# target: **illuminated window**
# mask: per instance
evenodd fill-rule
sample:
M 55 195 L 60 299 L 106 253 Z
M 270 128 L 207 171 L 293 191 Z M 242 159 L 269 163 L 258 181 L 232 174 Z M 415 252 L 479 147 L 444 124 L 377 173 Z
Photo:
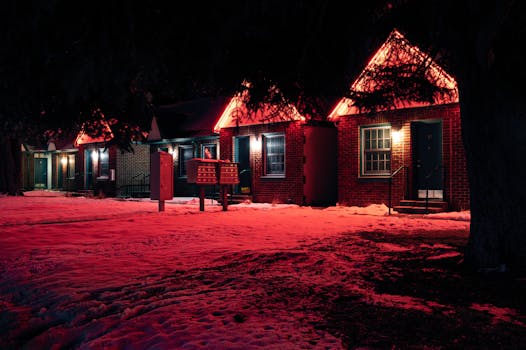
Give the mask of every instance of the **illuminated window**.
M 391 128 L 388 124 L 381 126 L 365 126 L 360 128 L 361 132 L 361 176 L 381 176 L 390 175 L 391 163 Z
M 215 144 L 203 144 L 202 147 L 202 158 L 207 159 L 217 159 L 217 145 Z
M 285 176 L 285 138 L 284 134 L 272 134 L 263 136 L 264 166 L 264 174 L 267 176 L 278 176 L 280 177 Z
M 98 156 L 99 162 L 99 177 L 109 177 L 109 154 L 108 149 L 103 148 L 99 148 L 98 152 L 99 152 Z
M 187 170 L 186 163 L 189 159 L 193 158 L 193 150 L 192 146 L 180 146 L 179 149 L 178 159 L 179 165 L 179 176 L 184 177 L 188 176 L 187 175 Z
M 66 168 L 68 178 L 74 178 L 75 176 L 75 155 L 73 154 L 69 154 L 67 157 L 67 170 Z

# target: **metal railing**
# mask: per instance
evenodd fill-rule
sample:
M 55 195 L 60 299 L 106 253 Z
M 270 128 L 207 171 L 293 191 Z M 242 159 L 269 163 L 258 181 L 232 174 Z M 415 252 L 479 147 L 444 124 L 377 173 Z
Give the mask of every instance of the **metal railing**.
M 409 181 L 408 170 L 407 172 L 408 167 L 404 165 L 402 165 L 392 173 L 389 176 L 389 188 L 388 209 L 388 215 L 391 215 L 392 201 L 392 181 L 395 176 L 404 169 L 406 169 L 406 177 L 405 192 L 405 196 L 403 197 L 407 198 L 408 194 Z
M 425 209 L 425 213 L 428 214 L 429 212 L 429 179 L 436 173 L 440 170 L 442 170 L 442 199 L 446 198 L 445 197 L 446 185 L 446 170 L 445 166 L 441 165 L 436 165 L 425 177 L 426 188 Z
M 143 196 L 149 192 L 149 187 L 150 185 L 149 180 L 150 174 L 141 173 L 134 176 L 130 179 L 130 183 L 121 186 L 119 189 L 121 193 L 120 194 L 128 197 Z

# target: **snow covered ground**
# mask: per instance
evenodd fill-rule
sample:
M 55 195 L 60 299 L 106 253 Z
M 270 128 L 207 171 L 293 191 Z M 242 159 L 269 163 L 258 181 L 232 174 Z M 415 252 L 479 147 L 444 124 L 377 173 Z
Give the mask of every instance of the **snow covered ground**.
M 340 349 L 362 345 L 397 344 L 396 339 L 368 340 L 366 334 L 348 323 L 348 317 L 359 310 L 356 306 L 416 314 L 425 317 L 447 317 L 467 310 L 487 317 L 486 325 L 503 324 L 525 330 L 524 317 L 519 310 L 474 301 L 460 307 L 432 293 L 398 292 L 389 291 L 389 283 L 404 275 L 405 266 L 418 266 L 414 271 L 429 278 L 446 267 L 458 265 L 469 230 L 469 212 L 419 216 L 388 215 L 386 206 L 310 208 L 291 205 L 254 204 L 231 205 L 227 212 L 208 199 L 202 213 L 196 198 L 177 198 L 166 202 L 165 212 L 158 212 L 157 201 L 103 199 L 65 196 L 60 192 L 34 191 L 20 197 L 1 197 L 0 203 L 0 348 L 55 349 Z M 434 338 L 425 341 L 431 344 L 442 341 Z

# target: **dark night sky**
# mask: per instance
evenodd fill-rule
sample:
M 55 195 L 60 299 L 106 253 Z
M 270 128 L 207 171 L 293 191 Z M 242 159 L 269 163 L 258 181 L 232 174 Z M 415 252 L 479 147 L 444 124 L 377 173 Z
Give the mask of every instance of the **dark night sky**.
M 243 79 L 256 81 L 263 78 L 274 81 L 285 90 L 289 87 L 298 87 L 309 96 L 341 96 L 375 49 L 383 42 L 394 26 L 407 34 L 410 40 L 424 49 L 437 50 L 445 40 L 457 40 L 458 35 L 440 36 L 438 32 L 446 27 L 453 34 L 461 16 L 458 2 L 431 1 L 427 2 L 378 0 L 358 3 L 334 1 L 257 1 L 240 0 L 224 2 L 197 1 L 182 3 L 174 1 L 132 1 L 92 2 L 83 5 L 61 0 L 45 2 L 36 0 L 31 3 L 12 2 L 6 5 L 0 23 L 4 46 L 0 60 L 5 83 L 0 94 L 4 100 L 5 115 L 37 114 L 45 110 L 49 122 L 60 123 L 81 111 L 85 117 L 94 108 L 98 107 L 117 115 L 129 109 L 129 92 L 148 91 L 153 97 L 152 103 L 159 105 L 211 94 L 230 95 Z M 438 62 L 455 76 L 455 67 L 441 51 L 444 62 Z

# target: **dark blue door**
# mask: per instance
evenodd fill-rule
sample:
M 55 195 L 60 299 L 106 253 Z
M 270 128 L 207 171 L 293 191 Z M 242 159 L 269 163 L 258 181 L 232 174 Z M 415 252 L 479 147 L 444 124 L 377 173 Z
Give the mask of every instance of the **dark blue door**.
M 87 190 L 92 188 L 93 182 L 93 164 L 92 151 L 90 150 L 85 150 L 85 189 Z
M 250 164 L 250 136 L 244 136 L 242 137 L 235 137 L 235 157 L 234 161 L 238 163 L 239 179 L 239 185 L 235 186 L 234 191 L 238 194 L 251 194 L 251 186 L 252 178 Z
M 45 158 L 35 158 L 34 161 L 34 166 L 35 184 L 35 188 L 47 188 L 47 159 Z
M 442 125 L 440 121 L 420 121 L 412 123 L 412 145 L 413 157 L 414 187 L 415 193 L 417 198 L 425 198 L 426 194 L 431 198 L 442 198 L 443 182 L 442 153 Z

